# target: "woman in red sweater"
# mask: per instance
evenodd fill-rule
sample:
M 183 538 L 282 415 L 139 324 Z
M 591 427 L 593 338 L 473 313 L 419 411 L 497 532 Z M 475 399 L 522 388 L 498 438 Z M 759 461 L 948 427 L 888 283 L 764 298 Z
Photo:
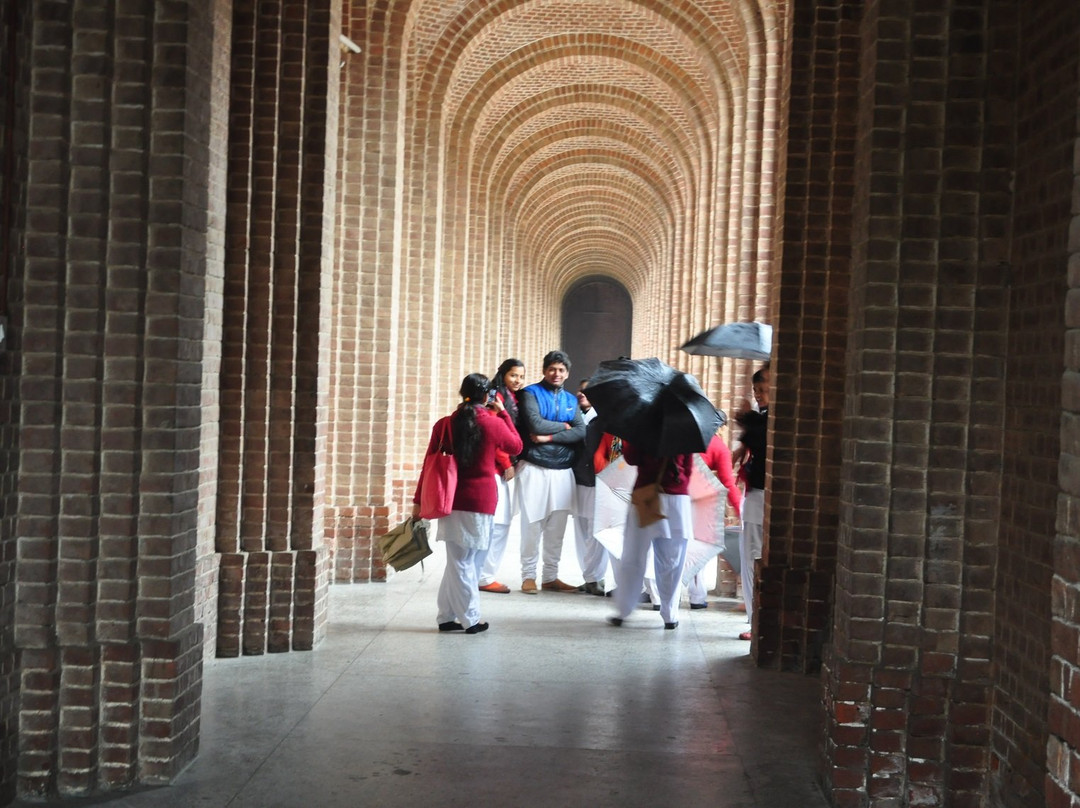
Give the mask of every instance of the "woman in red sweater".
M 727 501 L 732 507 L 736 517 L 741 517 L 741 493 L 736 485 L 730 449 L 719 435 L 714 435 L 705 452 L 701 454 L 705 463 L 717 476 L 727 491 Z M 707 590 L 704 580 L 704 570 L 693 576 L 688 586 L 690 609 L 695 610 L 708 608 Z M 717 528 L 722 531 L 725 525 L 721 524 Z
M 490 546 L 481 564 L 478 581 L 480 591 L 496 593 L 510 593 L 510 588 L 496 579 L 504 553 L 516 503 L 514 480 L 516 457 L 500 449 L 496 451 L 496 468 L 494 477 L 498 493 Z M 515 358 L 509 358 L 502 363 L 492 381 L 489 399 L 493 395 L 506 409 L 512 422 L 516 424 L 518 408 L 516 394 L 525 384 L 525 370 L 523 362 Z
M 446 422 L 450 422 L 454 456 L 459 470 L 452 513 L 439 520 L 438 539 L 446 543 L 447 561 L 437 599 L 439 631 L 463 630 L 470 635 L 487 630 L 489 624 L 479 620 L 478 568 L 489 545 L 497 499 L 495 476 L 497 449 L 514 456 L 522 450 L 521 438 L 503 404 L 497 400 L 485 405 L 488 387 L 488 377 L 474 373 L 465 377 L 459 391 L 463 400 L 454 413 L 438 421 L 434 426 L 426 454 L 433 454 L 439 450 L 439 438 Z M 414 517 L 419 512 L 420 493 L 418 485 L 414 498 Z
M 646 569 L 648 550 L 653 549 L 656 587 L 660 596 L 660 611 L 666 629 L 675 629 L 678 625 L 677 615 L 681 590 L 681 576 L 686 554 L 687 540 L 693 536 L 692 514 L 688 486 L 692 468 L 693 454 L 685 454 L 664 458 L 653 456 L 623 440 L 623 456 L 628 464 L 639 467 L 634 490 L 659 482 L 661 486 L 660 510 L 665 517 L 647 526 L 641 526 L 636 507 L 630 507 L 625 528 L 623 552 L 617 571 L 618 584 L 614 597 L 617 614 L 608 620 L 612 625 L 620 626 L 635 608 L 639 600 Z

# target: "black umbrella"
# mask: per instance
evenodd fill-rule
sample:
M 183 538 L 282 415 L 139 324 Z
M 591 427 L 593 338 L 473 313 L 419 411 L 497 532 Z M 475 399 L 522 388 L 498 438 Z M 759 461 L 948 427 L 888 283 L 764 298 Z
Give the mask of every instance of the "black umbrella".
M 603 422 L 605 430 L 636 445 L 653 455 L 666 456 L 704 451 L 715 432 L 727 420 L 708 399 L 693 376 L 676 370 L 655 358 L 639 360 L 621 359 L 602 362 L 588 383 L 587 395 Z

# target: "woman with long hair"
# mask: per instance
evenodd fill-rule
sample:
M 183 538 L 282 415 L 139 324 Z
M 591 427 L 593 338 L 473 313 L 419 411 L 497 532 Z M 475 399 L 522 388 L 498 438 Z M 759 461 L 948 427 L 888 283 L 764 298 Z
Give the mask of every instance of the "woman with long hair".
M 671 630 L 677 628 L 681 580 L 688 539 L 693 536 L 692 516 L 688 485 L 692 468 L 693 454 L 685 454 L 669 457 L 656 457 L 624 441 L 622 445 L 624 460 L 638 468 L 634 491 L 656 484 L 660 485 L 659 510 L 663 517 L 649 524 L 642 525 L 638 510 L 631 505 L 625 527 L 623 554 L 617 566 L 618 585 L 614 597 L 617 614 L 608 619 L 612 625 L 621 626 L 638 604 L 646 571 L 648 550 L 653 549 L 655 584 L 659 597 L 659 607 L 665 628 Z
M 478 581 L 480 591 L 498 593 L 510 593 L 510 588 L 495 579 L 507 544 L 507 538 L 515 509 L 514 480 L 516 457 L 500 449 L 496 453 L 495 481 L 498 495 L 490 546 L 482 563 Z M 510 358 L 502 362 L 492 380 L 489 396 L 501 403 L 516 426 L 518 413 L 518 407 L 516 393 L 525 385 L 525 368 L 522 360 Z
M 438 539 L 445 542 L 447 561 L 437 599 L 439 631 L 461 630 L 472 635 L 487 630 L 489 624 L 480 620 L 477 577 L 479 564 L 490 543 L 497 493 L 494 479 L 496 450 L 517 454 L 522 448 L 520 436 L 504 406 L 498 399 L 487 403 L 488 379 L 483 374 L 474 373 L 464 377 L 459 390 L 462 401 L 454 413 L 439 420 L 434 426 L 427 450 L 428 455 L 438 452 L 445 427 L 449 423 L 458 475 L 451 513 L 439 521 Z M 418 484 L 414 499 L 413 516 L 419 513 L 420 489 Z

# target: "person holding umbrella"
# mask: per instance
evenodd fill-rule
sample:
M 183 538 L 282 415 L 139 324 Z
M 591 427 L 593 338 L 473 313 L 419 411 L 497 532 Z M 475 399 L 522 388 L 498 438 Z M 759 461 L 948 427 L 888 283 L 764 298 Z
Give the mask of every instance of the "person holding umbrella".
M 467 635 L 487 631 L 488 623 L 480 620 L 477 574 L 490 541 L 497 496 L 495 478 L 495 454 L 500 449 L 510 455 L 520 453 L 522 446 L 521 439 L 502 402 L 496 399 L 487 405 L 488 379 L 482 374 L 474 373 L 465 377 L 459 389 L 462 401 L 454 413 L 436 421 L 427 450 L 428 455 L 438 453 L 446 428 L 449 424 L 454 458 L 457 463 L 457 481 L 451 512 L 439 521 L 438 539 L 445 542 L 447 561 L 437 598 L 438 626 L 440 632 L 464 630 Z M 421 489 L 419 483 L 414 496 L 413 517 L 419 516 Z
M 679 625 L 677 617 L 681 592 L 681 579 L 688 539 L 693 535 L 691 504 L 688 486 L 692 470 L 693 454 L 689 453 L 666 457 L 651 454 L 624 440 L 622 448 L 624 460 L 638 468 L 632 501 L 625 528 L 623 552 L 617 566 L 618 585 L 614 597 L 617 612 L 607 622 L 620 627 L 637 606 L 645 575 L 649 548 L 653 550 L 655 583 L 660 599 L 659 606 L 665 629 L 674 630 Z M 650 516 L 649 507 L 637 506 L 641 493 L 649 493 L 652 486 L 659 486 L 657 507 Z M 649 521 L 657 515 L 661 517 L 655 521 Z
M 572 363 L 566 353 L 556 350 L 548 353 L 543 360 L 543 380 L 522 389 L 518 396 L 519 412 L 519 428 L 524 446 L 517 469 L 517 487 L 522 529 L 521 545 L 522 591 L 529 594 L 537 594 L 536 571 L 539 560 L 541 536 L 543 540 L 543 574 L 541 588 L 546 591 L 577 592 L 577 588 L 558 579 L 558 569 L 568 515 L 573 506 L 575 481 L 572 469 L 579 446 L 585 438 L 585 428 L 576 396 L 563 388 Z

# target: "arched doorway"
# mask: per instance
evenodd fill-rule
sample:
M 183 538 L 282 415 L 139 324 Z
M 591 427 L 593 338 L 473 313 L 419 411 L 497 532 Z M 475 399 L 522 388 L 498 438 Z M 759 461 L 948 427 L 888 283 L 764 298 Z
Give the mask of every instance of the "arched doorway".
M 629 293 L 623 285 L 613 279 L 601 276 L 592 276 L 581 280 L 571 287 L 562 301 L 562 335 L 561 344 L 573 363 L 568 386 L 576 390 L 579 380 L 592 375 L 600 361 L 631 353 L 633 305 Z

